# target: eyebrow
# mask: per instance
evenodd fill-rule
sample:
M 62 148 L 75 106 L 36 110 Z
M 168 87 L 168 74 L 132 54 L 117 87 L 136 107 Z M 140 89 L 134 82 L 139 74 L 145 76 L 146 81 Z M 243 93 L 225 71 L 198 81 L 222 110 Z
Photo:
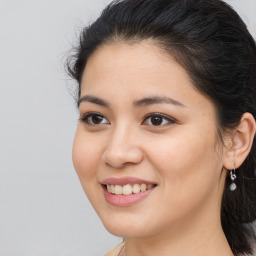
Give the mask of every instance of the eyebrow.
M 176 106 L 183 107 L 185 107 L 185 105 L 180 102 L 169 97 L 165 97 L 153 96 L 151 97 L 147 97 L 133 102 L 134 107 L 139 107 L 151 105 L 156 104 L 164 104 L 162 103 L 172 104 Z M 89 95 L 85 95 L 78 100 L 77 105 L 79 107 L 82 101 L 83 102 L 90 102 L 101 106 L 108 107 L 109 109 L 110 105 L 111 104 L 106 101 L 97 97 Z
M 136 101 L 133 103 L 135 107 L 148 106 L 148 105 L 157 104 L 167 103 L 168 104 L 172 104 L 176 106 L 183 107 L 185 107 L 185 105 L 180 102 L 169 97 L 164 97 L 154 96 L 152 97 L 147 97 L 143 99 Z
M 106 107 L 110 107 L 110 104 L 106 101 L 97 97 L 92 96 L 88 95 L 82 97 L 78 100 L 77 104 L 78 108 L 80 106 L 81 102 L 89 102 L 102 106 Z

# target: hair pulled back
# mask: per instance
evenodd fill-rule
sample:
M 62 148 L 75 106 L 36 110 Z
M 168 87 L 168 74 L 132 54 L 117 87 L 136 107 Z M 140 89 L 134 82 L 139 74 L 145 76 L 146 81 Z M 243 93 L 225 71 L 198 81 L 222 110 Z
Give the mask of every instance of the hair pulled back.
M 227 4 L 220 0 L 122 0 L 112 2 L 102 13 L 96 21 L 82 31 L 79 44 L 74 55 L 68 61 L 67 67 L 69 73 L 78 83 L 78 99 L 80 95 L 80 84 L 83 72 L 88 59 L 97 48 L 105 44 L 110 44 L 120 41 L 134 43 L 149 39 L 175 58 L 189 74 L 194 86 L 213 101 L 217 110 L 218 124 L 220 131 L 237 127 L 244 112 L 250 112 L 256 120 L 256 45 L 246 26 L 237 13 Z M 222 201 L 221 220 L 223 229 L 234 255 L 252 254 L 251 240 L 254 234 L 250 224 L 256 219 L 256 141 L 254 136 L 252 148 L 250 153 L 244 162 L 237 170 L 237 189 L 232 193 L 228 188 L 230 182 L 227 178 Z

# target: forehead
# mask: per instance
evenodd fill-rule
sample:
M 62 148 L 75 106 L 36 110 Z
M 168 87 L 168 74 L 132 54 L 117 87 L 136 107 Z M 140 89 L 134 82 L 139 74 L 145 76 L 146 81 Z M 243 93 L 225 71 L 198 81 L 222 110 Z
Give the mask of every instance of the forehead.
M 184 68 L 175 61 L 173 57 L 164 53 L 158 46 L 145 42 L 133 44 L 117 43 L 115 44 L 105 45 L 96 50 L 89 58 L 83 74 L 81 85 L 81 96 L 88 94 L 98 96 L 106 97 L 114 102 L 118 99 L 125 102 L 131 98 L 141 98 L 153 95 L 161 96 L 168 96 L 180 101 L 185 101 L 184 105 L 191 105 L 196 104 L 205 107 L 205 104 L 209 104 L 209 100 L 194 87 L 189 76 Z
M 146 84 L 148 88 L 154 85 L 159 87 L 159 78 L 164 75 L 164 79 L 172 77 L 173 84 L 178 80 L 183 80 L 183 83 L 189 83 L 189 77 L 186 72 L 170 55 L 164 54 L 159 47 L 145 42 L 141 42 L 136 44 L 129 44 L 121 43 L 105 45 L 96 50 L 89 58 L 84 71 L 81 84 L 82 88 L 87 90 L 92 87 L 108 84 L 108 86 L 124 85 L 128 83 L 132 86 L 139 85 L 143 88 Z

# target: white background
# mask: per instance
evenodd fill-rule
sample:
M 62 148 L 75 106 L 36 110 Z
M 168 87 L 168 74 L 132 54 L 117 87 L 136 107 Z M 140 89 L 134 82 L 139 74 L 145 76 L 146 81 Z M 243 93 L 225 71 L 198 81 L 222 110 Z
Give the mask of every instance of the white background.
M 83 192 L 73 167 L 71 157 L 72 142 L 77 120 L 77 112 L 74 101 L 69 91 L 75 86 L 65 75 L 63 67 L 67 52 L 76 41 L 80 29 L 94 19 L 109 1 L 97 0 L 0 0 L 0 256 L 101 256 L 122 240 L 108 234 L 90 205 Z M 248 25 L 251 32 L 256 39 L 256 0 L 229 0 L 228 2 L 236 8 Z

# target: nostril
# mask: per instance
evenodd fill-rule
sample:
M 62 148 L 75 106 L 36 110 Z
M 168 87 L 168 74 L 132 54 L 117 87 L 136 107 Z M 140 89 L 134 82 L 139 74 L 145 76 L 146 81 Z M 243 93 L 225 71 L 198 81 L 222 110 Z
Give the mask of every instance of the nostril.
M 103 154 L 103 161 L 109 166 L 116 168 L 122 168 L 124 165 L 129 164 L 136 164 L 140 163 L 143 159 L 143 154 L 141 150 L 135 145 L 131 145 L 126 143 L 122 143 L 122 145 L 118 144 L 119 145 L 116 144 L 110 143 Z

